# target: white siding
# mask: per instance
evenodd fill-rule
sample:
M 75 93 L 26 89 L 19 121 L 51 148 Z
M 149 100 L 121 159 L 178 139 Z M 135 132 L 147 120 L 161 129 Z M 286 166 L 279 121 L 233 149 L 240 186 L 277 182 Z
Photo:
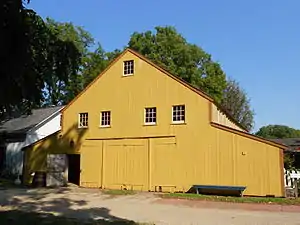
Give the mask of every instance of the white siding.
M 24 144 L 24 142 L 15 142 L 7 144 L 6 150 L 5 167 L 7 173 L 12 174 L 22 174 L 23 162 L 23 152 L 20 150 L 23 148 Z
M 46 123 L 41 126 L 37 129 L 32 132 L 29 132 L 27 135 L 27 139 L 25 145 L 26 146 L 31 144 L 54 133 L 60 130 L 61 129 L 60 125 L 60 121 L 61 115 L 60 113 L 58 114 Z
M 23 166 L 23 155 L 22 148 L 29 145 L 58 131 L 61 129 L 60 125 L 60 121 L 61 115 L 59 112 L 57 115 L 52 118 L 48 118 L 50 119 L 40 126 L 27 133 L 26 138 L 23 142 L 16 142 L 8 143 L 6 148 L 6 152 L 5 167 L 7 173 L 18 174 L 22 174 Z

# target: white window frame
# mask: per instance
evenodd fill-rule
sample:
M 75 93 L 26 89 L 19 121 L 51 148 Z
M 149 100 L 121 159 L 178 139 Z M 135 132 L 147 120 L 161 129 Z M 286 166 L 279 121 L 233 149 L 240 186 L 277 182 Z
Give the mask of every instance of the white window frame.
M 172 124 L 184 124 L 186 120 L 186 105 L 184 104 L 175 104 L 177 105 L 172 105 L 172 115 L 171 113 Z M 184 106 L 184 120 L 182 120 L 174 121 L 173 115 L 174 111 L 174 107 L 175 107 L 178 106 Z
M 100 127 L 111 127 L 111 111 L 107 110 L 104 110 L 100 112 Z M 102 125 L 102 114 L 105 113 L 109 113 L 109 125 Z
M 87 112 L 86 112 L 81 112 L 83 113 L 79 113 L 78 116 L 78 128 L 88 128 L 88 125 L 86 126 L 81 125 L 81 123 L 80 118 L 81 120 L 80 115 L 83 114 L 87 114 L 87 125 L 89 122 L 88 123 L 89 117 Z
M 134 60 L 126 60 L 124 61 L 123 62 L 123 72 L 122 70 L 123 76 L 127 77 L 125 76 L 132 76 L 134 74 L 135 66 L 135 61 Z M 125 64 L 126 62 L 130 62 L 131 61 L 133 62 L 133 72 L 128 74 L 125 74 Z
M 156 125 L 157 124 L 157 107 L 145 107 L 144 110 L 144 125 Z M 146 122 L 147 110 L 148 109 L 155 109 L 155 120 L 156 122 Z

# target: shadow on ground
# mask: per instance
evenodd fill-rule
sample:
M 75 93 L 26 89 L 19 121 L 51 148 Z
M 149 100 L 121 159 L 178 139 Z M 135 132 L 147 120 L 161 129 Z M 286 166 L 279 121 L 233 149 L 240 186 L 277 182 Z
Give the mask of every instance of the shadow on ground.
M 79 224 L 111 224 L 116 225 L 127 224 L 131 225 L 138 224 L 133 221 L 125 219 L 112 215 L 110 209 L 103 207 L 89 207 L 87 200 L 73 200 L 67 197 L 65 193 L 76 190 L 70 190 L 69 188 L 49 189 L 45 188 L 43 189 L 17 189 L 0 191 L 0 224 L 3 225 L 48 224 L 60 225 Z M 87 191 L 87 195 L 96 193 Z
M 103 225 L 122 225 L 126 224 L 131 225 L 137 224 L 135 222 L 126 220 L 118 220 L 112 221 L 103 219 L 93 220 L 92 219 L 86 220 L 82 220 L 73 218 L 69 218 L 62 216 L 55 216 L 49 213 L 39 213 L 29 212 L 18 210 L 12 210 L 8 211 L 0 211 L 0 225 L 24 225 L 33 224 L 31 225 L 39 224 L 44 225 L 42 224 L 53 225 L 68 225 L 81 224 L 92 225 L 96 224 Z M 115 217 L 110 215 L 108 209 L 104 208 L 99 208 L 101 209 L 97 209 L 97 214 L 98 213 L 105 217 L 109 219 L 113 218 L 116 219 Z

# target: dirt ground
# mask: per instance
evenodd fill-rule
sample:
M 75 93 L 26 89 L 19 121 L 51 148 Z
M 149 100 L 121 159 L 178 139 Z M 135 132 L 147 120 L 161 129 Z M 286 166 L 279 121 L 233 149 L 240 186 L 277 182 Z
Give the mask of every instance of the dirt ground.
M 51 213 L 67 217 L 85 219 L 104 219 L 109 221 L 118 220 L 142 222 L 147 222 L 159 225 L 169 225 L 194 224 L 215 225 L 219 224 L 226 225 L 244 225 L 248 224 L 263 225 L 300 225 L 300 206 L 253 205 L 249 204 L 222 203 L 187 200 L 162 199 L 151 193 L 141 193 L 133 195 L 121 196 L 110 196 L 102 194 L 99 190 L 82 189 L 74 188 L 48 189 L 18 189 L 0 190 L 0 214 L 6 211 L 13 210 L 47 213 Z

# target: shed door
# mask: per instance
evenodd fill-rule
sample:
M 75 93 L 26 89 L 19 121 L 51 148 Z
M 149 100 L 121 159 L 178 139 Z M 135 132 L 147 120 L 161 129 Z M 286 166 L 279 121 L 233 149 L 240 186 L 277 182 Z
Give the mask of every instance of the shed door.
M 119 189 L 123 188 L 137 190 L 148 190 L 148 161 L 147 140 L 143 139 L 136 139 L 134 140 L 113 140 L 105 141 L 104 156 L 104 185 L 108 188 Z
M 46 182 L 47 186 L 62 186 L 66 185 L 67 181 L 65 171 L 66 173 L 67 165 L 67 158 L 65 154 L 48 154 L 47 157 L 47 175 Z

